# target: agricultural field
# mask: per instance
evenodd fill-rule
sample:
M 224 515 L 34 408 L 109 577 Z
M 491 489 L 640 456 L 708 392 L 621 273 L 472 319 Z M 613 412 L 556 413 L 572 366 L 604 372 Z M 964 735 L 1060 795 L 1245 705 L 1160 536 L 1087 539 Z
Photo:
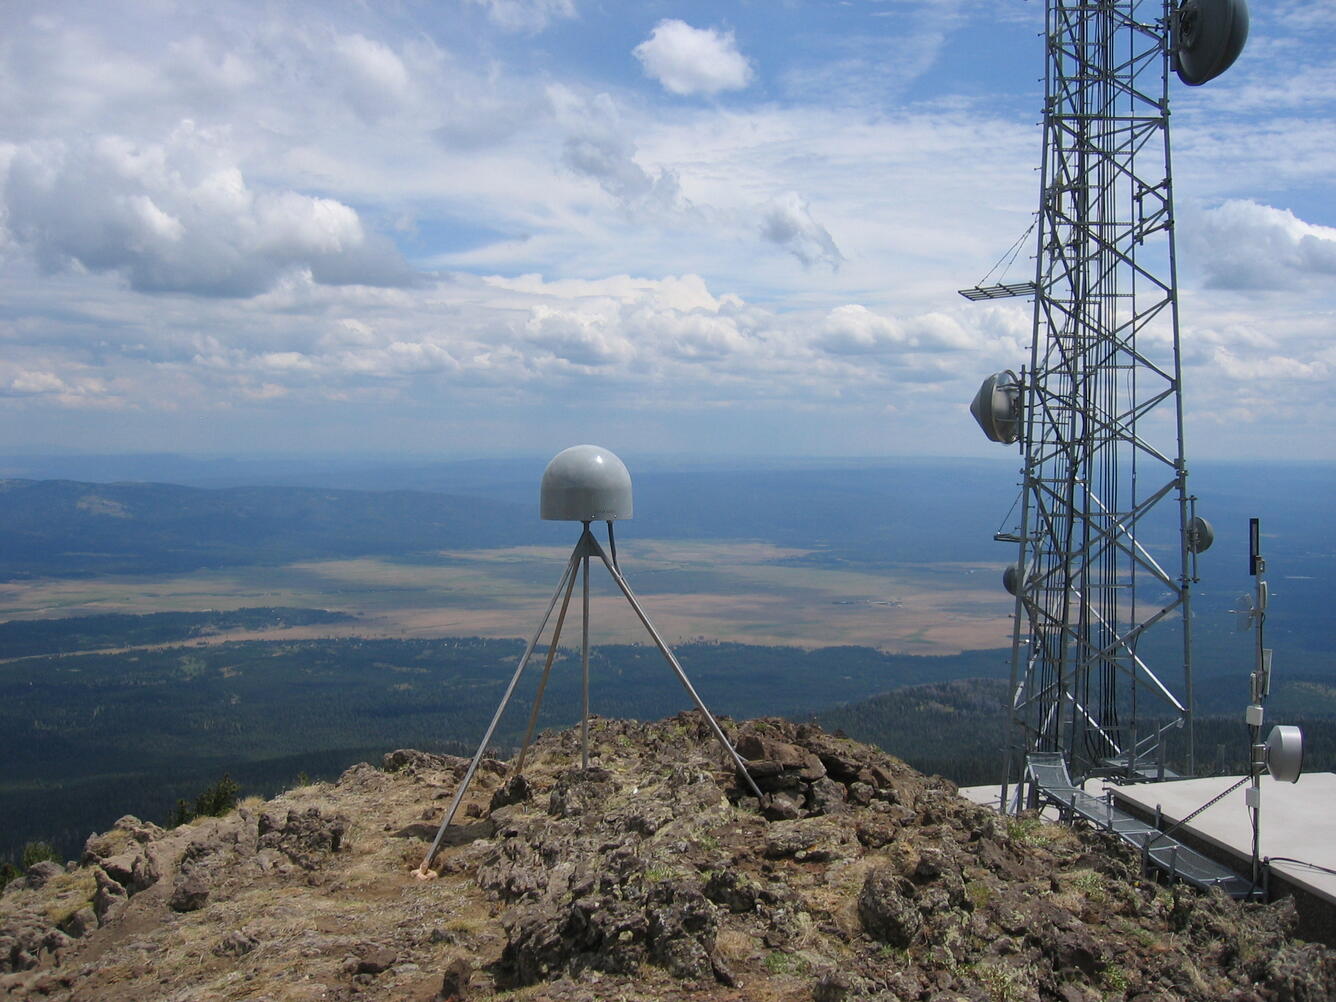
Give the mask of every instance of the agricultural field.
M 751 541 L 630 540 L 619 547 L 621 568 L 659 630 L 671 643 L 702 637 L 758 644 L 791 644 L 807 648 L 851 644 L 897 653 L 941 655 L 1003 646 L 1009 637 L 1011 601 L 999 584 L 1001 564 L 955 562 L 876 569 L 821 565 L 810 551 Z M 303 561 L 277 566 L 228 568 L 171 575 L 26 580 L 0 583 L 0 620 L 129 613 L 220 610 L 273 606 L 327 609 L 354 617 L 351 621 L 218 632 L 197 642 L 212 643 L 243 639 L 311 639 L 329 637 L 527 637 L 536 627 L 571 552 L 568 548 L 534 546 L 443 551 L 406 560 L 387 557 Z M 591 567 L 591 625 L 597 643 L 633 643 L 644 639 L 644 631 L 602 567 Z

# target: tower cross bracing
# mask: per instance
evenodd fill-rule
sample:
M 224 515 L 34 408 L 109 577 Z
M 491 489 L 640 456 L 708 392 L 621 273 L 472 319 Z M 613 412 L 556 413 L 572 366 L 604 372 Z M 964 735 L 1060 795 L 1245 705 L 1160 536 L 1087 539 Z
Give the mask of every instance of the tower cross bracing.
M 1047 0 L 1045 32 L 1046 66 L 1041 183 L 1034 290 L 1034 334 L 1029 364 L 1018 381 L 1017 408 L 1023 468 L 1018 554 L 1006 780 L 1019 806 L 1029 802 L 1024 756 L 1033 752 L 1062 752 L 1076 781 L 1092 775 L 1142 772 L 1154 762 L 1166 726 L 1190 724 L 1192 702 L 1188 529 L 1192 514 L 1185 460 L 1168 103 L 1171 7 L 1162 0 Z M 1173 638 L 1147 645 L 1150 630 Z

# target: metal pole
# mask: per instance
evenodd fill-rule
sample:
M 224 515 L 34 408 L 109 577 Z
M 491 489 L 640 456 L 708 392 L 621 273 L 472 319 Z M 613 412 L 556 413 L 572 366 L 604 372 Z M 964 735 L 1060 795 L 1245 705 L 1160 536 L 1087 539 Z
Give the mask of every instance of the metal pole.
M 581 544 L 577 543 L 537 630 L 530 639 L 506 690 L 469 766 L 457 789 L 430 848 L 415 875 L 425 879 L 429 873 L 429 866 L 440 845 L 446 829 L 450 825 L 469 786 L 516 686 L 549 619 L 563 588 L 567 586 L 567 579 L 575 574 L 581 550 Z
M 542 675 L 539 683 L 523 743 L 514 768 L 514 774 L 519 776 L 522 772 L 533 737 L 546 686 L 559 642 L 575 581 L 575 576 L 571 575 L 567 584 L 563 601 L 549 646 Z
M 588 742 L 588 722 L 590 711 L 589 686 L 589 621 L 590 601 L 589 578 L 589 552 L 586 544 L 583 552 L 582 561 L 583 580 L 582 585 L 583 608 L 582 625 L 582 674 L 583 696 L 581 730 L 581 755 L 582 769 L 589 769 Z M 594 540 L 589 528 L 590 523 L 586 520 L 581 542 L 585 544 L 585 539 Z
M 727 753 L 738 772 L 762 804 L 765 798 L 748 772 L 744 763 L 698 694 L 675 656 L 660 636 L 628 585 L 596 540 L 591 536 L 592 550 L 599 556 L 651 638 L 709 724 L 717 740 Z

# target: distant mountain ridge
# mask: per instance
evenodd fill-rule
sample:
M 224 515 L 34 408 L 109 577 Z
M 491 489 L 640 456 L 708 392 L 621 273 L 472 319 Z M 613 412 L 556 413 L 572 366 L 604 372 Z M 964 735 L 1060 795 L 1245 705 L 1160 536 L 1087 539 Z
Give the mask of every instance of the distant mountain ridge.
M 321 488 L 259 487 L 209 489 L 150 483 L 95 484 L 61 480 L 36 481 L 0 480 L 0 578 L 12 580 L 32 576 L 78 576 L 103 573 L 172 573 L 232 565 L 277 564 L 301 559 L 354 557 L 372 554 L 398 555 L 451 547 L 494 547 L 532 540 L 533 513 L 522 505 L 491 499 L 412 491 L 379 492 Z

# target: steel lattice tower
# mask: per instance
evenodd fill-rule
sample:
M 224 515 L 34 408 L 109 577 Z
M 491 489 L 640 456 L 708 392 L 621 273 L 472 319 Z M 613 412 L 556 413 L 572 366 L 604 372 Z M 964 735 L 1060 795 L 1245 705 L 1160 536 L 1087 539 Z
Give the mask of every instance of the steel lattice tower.
M 1178 59 L 1198 11 L 1194 0 L 1177 7 L 1162 0 L 1047 0 L 1043 149 L 1035 282 L 965 289 L 967 299 L 1034 296 L 1034 335 L 1028 368 L 989 377 L 972 408 L 990 439 L 1019 443 L 1023 458 L 1020 526 L 997 537 L 1020 545 L 1006 584 L 1016 595 L 1011 674 L 1012 705 L 1002 803 L 1033 804 L 1025 757 L 1036 752 L 1061 752 L 1075 781 L 1094 775 L 1143 775 L 1161 765 L 1164 730 L 1187 724 L 1186 767 L 1192 770 L 1192 683 L 1190 585 L 1195 579 L 1195 554 L 1209 544 L 1209 527 L 1195 517 L 1185 464 L 1168 96 L 1171 63 L 1190 84 Z

